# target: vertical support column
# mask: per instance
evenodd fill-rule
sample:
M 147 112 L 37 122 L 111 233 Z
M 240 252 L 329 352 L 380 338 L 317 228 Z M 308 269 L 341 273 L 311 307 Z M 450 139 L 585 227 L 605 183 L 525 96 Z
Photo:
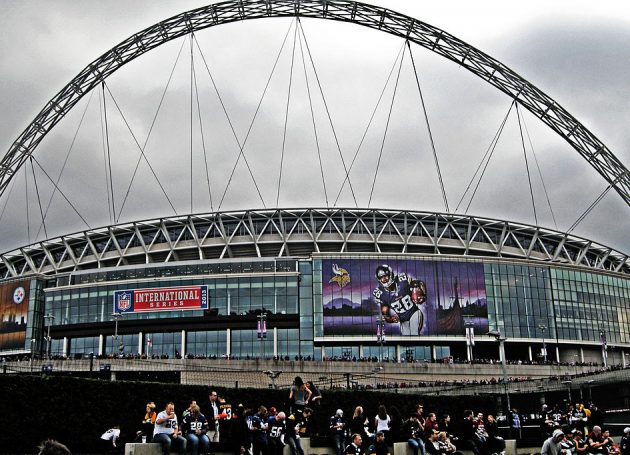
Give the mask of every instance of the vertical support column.
M 102 356 L 104 352 L 104 335 L 99 333 L 98 355 L 101 356 Z
M 70 341 L 68 337 L 64 337 L 63 340 L 62 355 L 66 357 L 69 357 L 69 345 L 70 345 L 69 341 Z
M 186 330 L 182 329 L 181 334 L 181 339 L 180 352 L 181 358 L 185 358 L 186 354 Z
M 400 362 L 401 360 L 401 347 L 400 345 L 396 345 L 396 358 L 397 362 Z
M 365 357 L 364 356 L 364 348 L 363 344 L 360 344 L 359 347 L 359 353 L 358 351 L 359 358 Z
M 555 349 L 556 357 L 556 362 L 560 363 L 560 353 L 559 346 L 556 345 Z
M 144 341 L 143 332 L 139 332 L 138 337 L 138 355 L 142 355 L 144 352 Z
M 226 333 L 226 354 L 227 356 L 231 356 L 231 329 L 229 328 L 227 328 Z
M 505 344 L 504 342 L 500 342 L 499 345 L 499 359 L 501 363 L 506 363 L 507 361 L 505 350 Z
M 580 347 L 579 350 L 579 354 L 580 362 L 583 363 L 584 363 L 584 351 L 583 347 Z
M 436 345 L 432 344 L 434 345 L 431 345 L 431 360 L 433 361 L 437 360 L 437 352 Z
M 273 355 L 276 359 L 278 355 L 278 331 L 277 327 L 274 327 L 273 330 Z
M 530 345 L 528 345 L 528 356 L 530 363 L 533 359 L 533 355 L 532 346 Z

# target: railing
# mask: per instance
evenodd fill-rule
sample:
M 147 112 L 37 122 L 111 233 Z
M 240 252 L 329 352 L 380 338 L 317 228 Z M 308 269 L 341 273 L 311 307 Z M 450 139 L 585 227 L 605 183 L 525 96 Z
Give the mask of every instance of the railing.
M 151 373 L 157 378 L 168 373 L 177 375 L 179 382 L 189 384 L 211 384 L 224 387 L 289 388 L 295 376 L 302 376 L 305 380 L 311 379 L 319 389 L 358 388 L 368 390 L 394 390 L 399 393 L 446 394 L 478 394 L 517 393 L 583 389 L 596 386 L 630 380 L 630 368 L 612 366 L 605 370 L 598 366 L 578 365 L 535 365 L 507 364 L 508 381 L 506 387 L 503 383 L 500 363 L 486 364 L 388 363 L 329 361 L 298 361 L 274 359 L 235 360 L 231 359 L 153 359 L 131 358 L 92 358 L 79 359 L 30 359 L 18 361 L 3 361 L 1 372 L 7 374 L 45 374 L 68 373 L 98 376 L 109 379 L 130 377 L 135 373 Z

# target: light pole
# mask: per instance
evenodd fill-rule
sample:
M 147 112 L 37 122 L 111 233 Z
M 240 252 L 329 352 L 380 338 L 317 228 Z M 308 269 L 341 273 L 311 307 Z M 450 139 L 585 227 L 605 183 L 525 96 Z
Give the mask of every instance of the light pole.
M 464 324 L 465 330 L 467 350 L 467 359 L 472 362 L 473 358 L 473 347 L 475 343 L 474 336 L 474 323 L 470 320 L 465 320 Z
M 572 381 L 568 380 L 564 381 L 562 381 L 562 383 L 567 385 L 568 393 L 568 404 L 571 404 L 572 402 L 571 391 L 571 387 Z
M 373 369 L 372 372 L 374 375 L 374 389 L 377 390 L 378 388 L 377 376 L 383 369 L 383 367 L 382 366 L 378 366 Z
M 592 380 L 588 380 L 588 386 L 589 398 L 589 402 L 592 402 L 592 385 L 594 381 L 594 380 L 590 379 Z
M 607 347 L 606 334 L 604 330 L 600 328 L 600 341 L 602 352 L 602 356 L 604 368 L 607 368 Z
M 502 335 L 500 331 L 491 331 L 486 334 L 494 337 L 499 344 L 499 351 L 501 359 L 502 367 L 504 388 L 506 397 L 507 410 L 508 414 L 511 409 L 510 398 L 508 389 L 507 378 L 507 370 L 506 361 L 505 348 L 504 344 L 507 338 Z
M 257 332 L 257 336 L 260 341 L 260 355 L 261 361 L 264 357 L 264 340 L 266 339 L 267 335 L 266 318 L 267 316 L 263 309 L 260 315 L 258 315 Z
M 45 317 L 43 318 L 48 320 L 47 325 L 47 334 L 46 338 L 47 344 L 47 348 L 46 357 L 48 361 L 50 359 L 51 349 L 51 337 L 50 333 L 52 322 L 55 318 L 56 317 L 49 313 L 44 316 Z
M 379 345 L 379 362 L 382 362 L 382 349 L 385 342 L 385 320 L 382 314 L 377 317 L 377 341 Z
M 35 352 L 35 344 L 37 340 L 34 338 L 32 338 L 31 341 L 31 349 L 30 364 L 30 368 L 31 374 L 33 371 L 33 363 Z
M 112 340 L 112 353 L 115 357 L 115 347 L 118 340 L 118 323 L 119 319 L 123 316 L 123 313 L 115 313 L 117 312 L 111 314 L 114 319 L 115 323 L 115 329 L 114 334 Z M 124 349 L 124 344 L 121 342 L 119 347 L 118 348 L 121 354 Z
M 523 289 L 524 303 L 526 320 L 527 334 L 528 338 L 532 337 L 531 336 L 531 329 L 529 319 L 530 321 L 529 309 L 527 299 L 527 289 L 528 283 L 525 282 L 525 278 L 523 278 Z M 531 280 L 532 274 L 529 274 L 529 279 L 530 283 L 528 284 L 531 284 Z M 520 279 L 516 278 L 516 283 L 518 283 Z
M 543 358 L 545 365 L 547 362 L 547 353 L 545 339 L 545 330 L 547 329 L 547 325 L 542 322 L 538 324 L 538 328 L 542 331 L 542 350 Z
M 150 359 L 151 357 L 151 351 L 152 343 L 152 339 L 148 335 L 146 342 L 147 343 L 146 354 L 147 359 Z

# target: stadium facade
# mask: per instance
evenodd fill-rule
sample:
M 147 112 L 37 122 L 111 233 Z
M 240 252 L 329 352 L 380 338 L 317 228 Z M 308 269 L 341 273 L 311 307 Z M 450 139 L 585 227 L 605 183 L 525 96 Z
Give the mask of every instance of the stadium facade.
M 0 255 L 2 321 L 0 355 L 47 354 L 70 357 L 118 354 L 158 356 L 324 358 L 378 357 L 408 361 L 451 358 L 498 358 L 501 345 L 508 360 L 612 363 L 627 364 L 630 353 L 630 260 L 627 255 L 583 238 L 542 228 L 492 219 L 448 214 L 366 209 L 304 209 L 225 212 L 148 220 L 65 235 Z M 381 286 L 389 278 L 404 287 L 390 292 Z M 411 288 L 421 282 L 423 299 L 412 299 Z M 393 276 L 378 281 L 379 273 L 389 270 Z

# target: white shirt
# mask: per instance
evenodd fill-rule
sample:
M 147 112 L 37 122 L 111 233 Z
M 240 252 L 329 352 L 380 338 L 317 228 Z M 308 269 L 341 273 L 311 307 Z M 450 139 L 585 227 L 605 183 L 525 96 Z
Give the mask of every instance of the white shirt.
M 154 435 L 165 433 L 169 435 L 173 433 L 173 429 L 178 427 L 178 421 L 175 413 L 173 418 L 167 420 L 160 424 L 157 423 L 158 420 L 168 418 L 169 414 L 165 411 L 161 411 L 157 416 L 156 421 L 154 428 Z
M 110 429 L 103 433 L 100 438 L 104 440 L 111 440 L 115 441 L 120 435 L 120 429 L 119 429 L 113 428 L 115 429 Z
M 390 428 L 390 418 L 387 414 L 386 419 L 382 420 L 380 419 L 378 415 L 375 418 L 377 429 L 376 427 L 376 432 L 383 431 L 388 431 Z

